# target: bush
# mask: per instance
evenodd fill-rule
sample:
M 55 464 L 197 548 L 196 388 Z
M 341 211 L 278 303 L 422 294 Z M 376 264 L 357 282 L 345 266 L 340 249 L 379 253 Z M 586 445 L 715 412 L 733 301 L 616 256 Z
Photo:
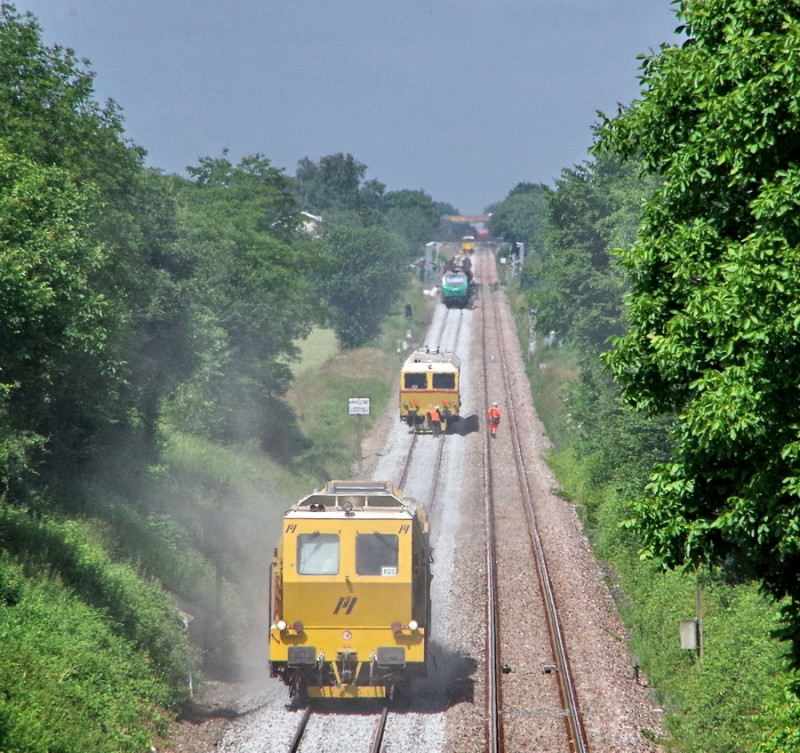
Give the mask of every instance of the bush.
M 25 577 L 22 567 L 4 554 L 0 559 L 0 583 L 15 583 L 16 603 L 0 608 L 0 733 L 0 749 L 6 753 L 82 753 L 105 750 L 138 752 L 147 749 L 153 737 L 164 728 L 158 708 L 171 702 L 172 692 L 143 652 L 138 652 L 133 642 L 119 634 L 104 611 L 85 604 L 55 575 L 44 579 Z
M 129 565 L 112 562 L 88 523 L 34 518 L 23 509 L 1 506 L 0 511 L 0 549 L 17 558 L 31 572 L 54 575 L 78 599 L 104 614 L 109 629 L 147 655 L 155 672 L 171 687 L 178 688 L 188 674 L 191 664 L 190 650 L 184 634 L 182 618 L 175 604 L 156 583 L 150 583 L 139 578 Z

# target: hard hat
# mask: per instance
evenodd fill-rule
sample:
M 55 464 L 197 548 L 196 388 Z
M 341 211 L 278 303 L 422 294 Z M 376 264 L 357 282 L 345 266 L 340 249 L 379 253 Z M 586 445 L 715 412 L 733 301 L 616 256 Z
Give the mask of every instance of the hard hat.
M 439 410 L 439 406 L 437 404 L 435 407 L 436 410 Z
M 491 404 L 495 407 L 499 406 L 498 405 L 498 404 L 496 401 Z

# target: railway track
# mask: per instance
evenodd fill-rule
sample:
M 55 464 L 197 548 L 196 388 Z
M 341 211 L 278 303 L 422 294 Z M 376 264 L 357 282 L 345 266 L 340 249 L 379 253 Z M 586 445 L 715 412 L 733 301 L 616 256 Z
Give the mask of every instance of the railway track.
M 494 294 L 484 287 L 482 294 L 481 337 L 484 351 L 482 381 L 484 406 L 501 394 L 504 408 L 503 430 L 496 439 L 486 438 L 484 452 L 484 475 L 487 587 L 487 750 L 493 753 L 516 749 L 528 735 L 547 736 L 549 749 L 574 753 L 588 753 L 589 747 L 572 675 L 556 598 L 548 572 L 548 566 L 537 525 L 535 504 L 528 481 L 528 473 L 514 410 L 514 397 Z M 503 584 L 513 581 L 519 584 L 519 574 L 511 572 L 519 562 L 535 562 L 535 573 L 527 573 L 528 583 L 519 585 L 530 599 L 537 599 L 532 608 L 541 612 L 541 634 L 547 636 L 548 645 L 537 645 L 528 656 L 504 654 L 503 632 L 515 628 L 514 607 L 503 595 Z M 527 546 L 527 555 L 513 557 L 505 552 L 508 547 L 507 533 L 501 533 L 502 521 L 511 505 L 521 505 L 527 525 L 525 536 L 515 538 L 515 544 Z M 528 683 L 535 691 L 527 697 L 534 702 L 522 700 L 518 691 L 507 690 L 517 679 L 513 673 L 527 675 Z M 503 483 L 499 483 L 497 464 L 500 457 L 505 458 Z M 539 680 L 530 660 L 535 657 L 541 662 Z M 557 733 L 558 719 L 563 719 L 562 733 Z M 557 684 L 557 699 L 553 693 L 552 684 Z M 497 541 L 502 535 L 504 546 L 498 547 Z M 536 725 L 528 723 L 532 719 L 538 720 Z
M 552 753 L 619 753 L 655 751 L 644 738 L 652 725 L 635 707 L 622 721 L 620 697 L 627 691 L 624 658 L 609 665 L 623 633 L 603 617 L 604 604 L 593 598 L 602 590 L 602 579 L 585 586 L 587 567 L 572 528 L 574 511 L 551 493 L 554 483 L 541 458 L 548 442 L 532 411 L 514 333 L 500 329 L 510 321 L 505 298 L 488 272 L 475 310 L 437 310 L 429 341 L 456 352 L 462 362 L 466 431 L 439 440 L 394 429 L 370 474 L 375 478 L 398 478 L 400 488 L 437 512 L 432 518 L 433 546 L 438 555 L 434 581 L 436 652 L 432 651 L 428 679 L 415 687 L 414 703 L 384 718 L 384 742 L 376 742 L 379 711 L 342 713 L 311 708 L 304 733 L 296 735 L 298 713 L 287 714 L 283 704 L 275 706 L 229 737 L 226 753 L 284 752 L 293 733 L 297 739 L 290 750 L 312 752 L 384 750 L 474 753 L 540 750 Z M 491 400 L 498 400 L 505 411 L 498 439 L 488 439 L 475 430 L 485 431 L 483 412 Z M 544 525 L 540 536 L 528 531 L 528 520 Z M 565 608 L 560 619 L 550 620 L 548 600 L 554 609 Z M 570 664 L 580 673 L 577 693 L 572 681 Z M 588 722 L 592 749 L 587 746 L 582 722 Z M 523 421 L 522 437 L 511 433 Z M 535 565 L 539 548 L 544 565 Z M 639 694 L 638 707 L 648 699 Z
M 381 753 L 386 726 L 389 713 L 389 706 L 384 706 L 378 718 L 349 714 L 341 714 L 325 715 L 326 734 L 333 740 L 340 741 L 344 739 L 350 740 L 348 748 L 349 753 L 359 753 L 359 745 L 354 742 L 354 738 L 365 741 L 363 749 L 365 753 Z M 299 722 L 288 748 L 288 753 L 303 753 L 303 746 L 314 715 L 313 709 L 309 706 L 305 710 Z M 357 727 L 364 727 L 368 730 L 360 735 Z M 314 748 L 318 749 L 318 743 L 314 742 Z M 368 748 L 366 743 L 369 739 Z
M 462 334 L 464 322 L 464 309 L 448 309 L 435 338 L 439 342 L 443 343 L 443 349 L 457 353 L 459 340 Z M 412 437 L 401 467 L 397 482 L 398 488 L 405 489 L 413 466 L 414 455 L 419 446 L 419 435 L 415 433 Z M 434 468 L 430 478 L 435 480 L 440 478 L 444 455 L 447 433 L 440 435 L 440 441 L 436 441 Z M 429 492 L 422 497 L 427 501 L 427 510 L 431 513 L 438 497 L 438 483 L 433 483 Z M 426 451 L 429 451 L 429 445 L 424 441 Z
M 435 457 L 429 492 L 425 496 L 427 513 L 432 513 L 439 495 L 439 485 L 437 481 L 441 476 L 441 471 L 444 455 L 444 449 L 447 442 L 446 434 L 442 434 L 435 442 Z M 419 435 L 414 434 L 405 457 L 397 485 L 400 489 L 404 489 L 412 467 L 414 454 L 418 446 Z M 429 445 L 425 442 L 425 451 L 428 451 Z

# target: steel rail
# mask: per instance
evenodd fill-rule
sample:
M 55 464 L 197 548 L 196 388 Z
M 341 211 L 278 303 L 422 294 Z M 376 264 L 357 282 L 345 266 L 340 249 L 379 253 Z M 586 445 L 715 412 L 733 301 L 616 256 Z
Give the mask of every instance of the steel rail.
M 484 437 L 483 450 L 485 530 L 486 534 L 487 623 L 487 673 L 488 753 L 502 753 L 503 742 L 502 718 L 500 713 L 501 703 L 499 606 L 495 539 L 491 460 L 488 441 Z M 484 311 L 481 320 L 481 340 L 483 353 L 482 364 L 482 405 L 486 405 L 488 380 L 486 361 L 486 316 Z M 481 298 L 486 299 L 482 291 Z
M 310 705 L 305 710 L 293 737 L 288 749 L 288 753 L 297 753 L 308 725 L 308 722 L 312 712 Z
M 559 685 L 563 704 L 566 712 L 565 719 L 569 739 L 574 750 L 578 753 L 586 753 L 588 749 L 588 741 L 577 699 L 568 656 L 553 589 L 549 574 L 545 555 L 536 520 L 536 514 L 524 459 L 515 413 L 505 348 L 502 337 L 498 337 L 499 356 L 507 400 L 506 407 L 520 486 L 528 521 L 528 528 L 537 563 L 542 592 L 546 605 L 550 638 L 558 668 Z M 496 298 L 491 295 L 491 305 L 495 321 L 499 322 Z
M 405 458 L 400 476 L 397 485 L 399 489 L 404 489 L 410 471 L 411 463 L 418 435 L 414 432 Z
M 387 704 L 383 709 L 373 736 L 373 740 L 370 749 L 370 753 L 380 753 L 384 735 L 389 709 Z

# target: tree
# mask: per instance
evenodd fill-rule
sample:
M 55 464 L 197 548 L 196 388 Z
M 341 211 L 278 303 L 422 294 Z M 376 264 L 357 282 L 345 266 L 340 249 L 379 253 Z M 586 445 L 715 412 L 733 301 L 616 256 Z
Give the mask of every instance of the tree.
M 646 498 L 637 502 L 636 515 L 647 553 L 660 557 L 668 567 L 734 563 L 759 580 L 775 599 L 787 599 L 783 608 L 794 666 L 800 666 L 800 416 L 800 147 L 796 135 L 800 129 L 796 90 L 800 79 L 800 7 L 792 0 L 685 0 L 678 5 L 688 39 L 680 46 L 666 46 L 642 62 L 643 97 L 602 125 L 597 148 L 640 159 L 648 172 L 663 175 L 664 184 L 644 210 L 640 239 L 621 255 L 632 286 L 628 302 L 629 333 L 618 339 L 606 359 L 629 402 L 653 413 L 675 411 L 679 416 L 674 459 L 656 467 Z
M 381 199 L 380 208 L 385 218 L 385 227 L 408 240 L 409 254 L 416 255 L 422 246 L 436 237 L 440 223 L 440 215 L 432 199 L 422 191 L 402 190 L 387 192 Z
M 375 180 L 365 181 L 367 166 L 359 162 L 350 154 L 338 153 L 323 157 L 316 163 L 307 158 L 300 160 L 297 167 L 294 185 L 294 191 L 301 209 L 319 214 L 328 213 L 333 214 L 350 211 L 366 217 L 377 210 L 386 186 Z
M 123 141 L 122 122 L 117 105 L 112 100 L 102 107 L 93 100 L 94 75 L 88 68 L 88 61 L 78 59 L 73 50 L 59 46 L 46 47 L 42 44 L 40 27 L 29 13 L 21 17 L 12 3 L 4 2 L 0 6 L 0 102 L 3 106 L 0 118 L 0 137 L 13 152 L 22 154 L 39 163 L 69 166 L 84 176 L 105 174 L 107 180 L 114 180 L 114 171 L 104 169 L 123 164 L 108 163 L 99 169 L 97 155 L 102 152 L 113 152 L 114 158 L 127 165 L 142 157 L 142 150 L 129 148 Z
M 0 455 L 1 492 L 18 477 L 18 472 L 32 465 L 28 450 L 43 446 L 45 438 L 65 429 L 57 423 L 69 412 L 81 415 L 80 404 L 91 405 L 95 415 L 73 424 L 71 437 L 57 436 L 51 441 L 52 449 L 81 448 L 92 420 L 98 422 L 116 415 L 114 374 L 119 367 L 107 345 L 109 307 L 103 296 L 90 283 L 106 260 L 104 249 L 85 240 L 87 195 L 92 189 L 79 189 L 63 170 L 39 166 L 0 147 L 0 280 L 0 424 L 4 425 L 6 448 Z
M 604 348 L 607 339 L 624 331 L 622 297 L 627 285 L 622 272 L 613 260 L 613 249 L 633 241 L 636 235 L 642 202 L 654 187 L 636 176 L 637 165 L 621 165 L 619 161 L 603 156 L 575 168 L 563 170 L 554 190 L 545 194 L 547 223 L 543 243 L 538 254 L 530 254 L 537 272 L 530 300 L 537 313 L 538 326 L 545 331 L 553 330 L 585 349 L 588 345 L 593 359 Z
M 332 325 L 342 345 L 351 348 L 363 345 L 379 333 L 381 324 L 407 283 L 407 267 L 403 263 L 403 243 L 397 236 L 379 228 L 343 228 L 333 230 L 326 240 L 329 258 L 325 274 L 318 284 L 322 296 L 329 306 Z
M 530 233 L 540 233 L 543 239 L 528 257 L 524 278 L 530 281 L 526 299 L 529 307 L 536 310 L 537 329 L 543 332 L 557 331 L 561 342 L 575 354 L 580 373 L 566 394 L 571 432 L 576 439 L 575 450 L 594 488 L 624 485 L 626 489 L 642 489 L 653 463 L 668 457 L 665 427 L 672 417 L 659 421 L 630 409 L 620 401 L 619 388 L 598 360 L 609 338 L 625 332 L 622 301 L 625 284 L 623 273 L 613 260 L 613 248 L 635 241 L 642 203 L 653 191 L 658 180 L 638 178 L 636 163 L 625 165 L 605 155 L 571 169 L 564 169 L 553 190 L 522 183 L 493 213 L 492 222 L 499 215 L 499 222 L 513 221 L 513 227 L 530 226 Z M 527 212 L 515 211 L 527 205 Z
M 234 166 L 224 157 L 202 159 L 199 167 L 189 169 L 191 180 L 175 180 L 180 208 L 181 242 L 195 267 L 191 282 L 192 330 L 198 346 L 197 370 L 179 392 L 180 409 L 173 403 L 172 414 L 195 429 L 226 439 L 257 437 L 269 451 L 289 450 L 287 417 L 281 401 L 292 379 L 288 363 L 297 355 L 296 341 L 304 338 L 320 315 L 311 277 L 320 263 L 318 251 L 296 231 L 301 220 L 289 189 L 290 179 L 261 155 L 247 156 Z
M 492 214 L 487 227 L 493 237 L 502 238 L 511 243 L 522 242 L 532 253 L 541 253 L 544 241 L 544 237 L 548 224 L 547 197 L 550 189 L 542 184 L 519 183 L 501 203 L 492 206 L 487 210 Z
M 97 313 L 98 337 L 113 368 L 99 370 L 79 360 L 80 350 L 61 343 L 64 352 L 77 355 L 70 372 L 65 367 L 61 383 L 40 394 L 48 407 L 37 426 L 28 427 L 49 437 L 51 463 L 60 473 L 68 463 L 86 463 L 94 452 L 106 455 L 108 446 L 141 439 L 155 452 L 155 424 L 160 400 L 185 372 L 188 343 L 181 338 L 186 313 L 180 283 L 188 271 L 183 260 L 174 257 L 175 211 L 161 179 L 143 168 L 144 151 L 126 140 L 119 110 L 112 100 L 102 107 L 93 100 L 93 74 L 71 49 L 43 46 L 40 28 L 31 15 L 20 16 L 11 3 L 0 4 L 0 140 L 14 154 L 37 165 L 60 169 L 49 176 L 70 176 L 81 193 L 80 221 L 74 225 L 76 248 L 102 248 L 102 259 L 87 272 L 83 282 L 90 297 L 103 302 L 102 317 Z M 30 373 L 27 378 L 29 394 L 45 375 Z M 29 197 L 31 210 L 35 207 L 35 197 Z

